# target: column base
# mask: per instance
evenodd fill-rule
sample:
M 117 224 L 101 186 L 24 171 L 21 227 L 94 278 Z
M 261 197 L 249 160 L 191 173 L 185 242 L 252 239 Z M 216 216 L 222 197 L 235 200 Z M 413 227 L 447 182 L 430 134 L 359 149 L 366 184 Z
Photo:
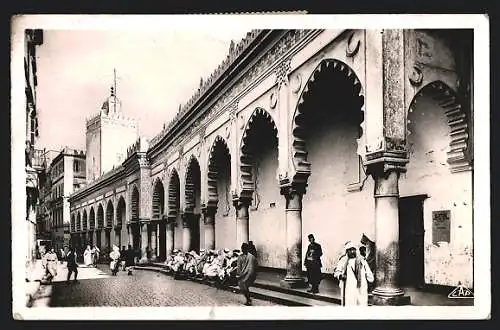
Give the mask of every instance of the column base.
M 393 306 L 397 306 L 410 305 L 411 300 L 410 296 L 405 295 L 405 293 L 402 289 L 393 287 L 377 287 L 372 292 L 372 305 L 379 305 L 386 306 L 388 305 Z
M 409 296 L 404 295 L 396 296 L 381 296 L 374 294 L 373 293 L 372 299 L 371 301 L 373 305 L 384 306 L 401 306 L 410 305 L 411 303 L 411 297 Z
M 303 288 L 307 287 L 306 283 L 304 278 L 298 277 L 289 278 L 285 277 L 284 279 L 280 281 L 280 287 L 290 289 L 299 288 Z

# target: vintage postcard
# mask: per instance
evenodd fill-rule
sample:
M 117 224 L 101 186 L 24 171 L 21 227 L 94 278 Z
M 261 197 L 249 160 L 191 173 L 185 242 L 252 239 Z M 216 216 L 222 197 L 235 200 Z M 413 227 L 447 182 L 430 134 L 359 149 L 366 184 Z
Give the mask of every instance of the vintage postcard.
M 12 255 L 13 319 L 139 319 L 188 320 L 243 319 L 489 319 L 491 310 L 489 161 L 489 18 L 483 15 L 313 15 L 296 14 L 131 16 L 109 15 L 21 15 L 12 17 L 11 51 L 12 93 Z

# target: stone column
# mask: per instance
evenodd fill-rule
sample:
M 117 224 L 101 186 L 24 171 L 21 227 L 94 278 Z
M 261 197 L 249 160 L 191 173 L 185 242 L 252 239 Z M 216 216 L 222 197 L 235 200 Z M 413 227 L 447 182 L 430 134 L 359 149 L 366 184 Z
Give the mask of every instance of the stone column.
M 281 188 L 281 194 L 285 195 L 286 203 L 286 231 L 287 253 L 287 272 L 285 278 L 280 281 L 280 287 L 293 288 L 305 287 L 305 281 L 302 275 L 302 197 L 305 191 L 305 188 L 289 187 Z
M 405 171 L 404 164 L 407 162 L 403 159 L 399 162 L 394 162 L 388 163 L 386 159 L 390 156 L 394 159 L 397 154 L 389 155 L 386 151 L 385 159 L 381 161 L 377 160 L 367 161 L 369 172 L 373 176 L 375 183 L 374 191 L 375 205 L 375 235 L 376 259 L 375 282 L 376 286 L 373 292 L 373 305 L 410 305 L 410 297 L 404 295 L 404 291 L 399 285 L 400 258 L 399 257 L 399 216 L 398 212 L 399 192 L 399 186 L 398 182 L 400 173 Z
M 92 245 L 97 245 L 97 231 L 95 230 L 93 231 L 92 232 Z
M 171 256 L 174 248 L 174 233 L 175 221 L 175 217 L 169 217 L 168 219 L 167 217 L 166 228 L 166 256 L 167 258 Z
M 193 214 L 191 213 L 183 213 L 182 216 L 183 233 L 182 238 L 183 236 L 182 250 L 186 252 L 188 252 L 189 251 L 191 247 L 192 223 Z
M 159 260 L 161 255 L 160 250 L 161 249 L 160 242 L 160 221 L 157 222 L 156 238 L 157 256 L 158 260 Z
M 147 255 L 148 241 L 148 222 L 146 221 L 142 222 L 142 220 L 140 224 L 141 232 L 141 258 L 139 262 L 144 263 L 148 261 Z
M 208 249 L 215 249 L 215 216 L 217 209 L 217 208 L 212 206 L 208 206 L 202 210 L 204 218 L 204 234 L 205 248 Z
M 235 207 L 237 215 L 236 224 L 236 245 L 238 250 L 244 242 L 248 243 L 249 239 L 249 215 L 248 210 L 251 200 L 249 199 L 244 199 L 240 198 L 234 202 Z
M 157 223 L 153 222 L 152 222 L 150 226 L 150 230 L 151 230 L 150 234 L 151 254 L 150 256 L 151 260 L 152 261 L 156 261 L 157 257 L 156 249 L 157 245 Z

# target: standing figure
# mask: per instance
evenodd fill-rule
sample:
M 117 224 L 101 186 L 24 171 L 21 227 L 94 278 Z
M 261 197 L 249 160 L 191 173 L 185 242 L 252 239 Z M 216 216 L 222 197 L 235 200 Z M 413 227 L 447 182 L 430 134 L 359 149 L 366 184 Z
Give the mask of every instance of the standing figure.
M 251 306 L 250 290 L 249 292 L 250 287 L 256 279 L 257 275 L 257 260 L 252 254 L 248 253 L 248 243 L 243 243 L 241 247 L 242 254 L 238 257 L 237 264 L 237 273 L 236 277 L 238 281 L 239 288 L 241 289 L 242 293 L 246 299 L 245 306 Z
M 119 248 L 115 245 L 113 245 L 113 250 L 109 255 L 111 260 L 110 265 L 110 269 L 112 273 L 113 276 L 117 276 L 116 275 L 119 269 L 119 265 L 120 255 Z
M 63 248 L 61 248 L 60 251 L 60 262 L 62 265 L 65 257 L 65 253 Z
M 87 245 L 87 246 L 83 254 L 84 259 L 84 263 L 86 267 L 90 267 L 92 264 L 92 251 L 90 245 Z
M 70 245 L 69 250 L 67 256 L 66 255 L 67 263 L 68 274 L 67 277 L 67 283 L 71 282 L 70 281 L 71 274 L 73 273 L 75 274 L 74 279 L 75 284 L 77 281 L 78 269 L 77 271 L 78 266 L 77 261 L 77 255 L 74 249 Z
M 349 241 L 344 245 L 345 254 L 340 259 L 334 271 L 334 275 L 339 281 L 339 285 L 341 290 L 342 306 L 368 306 L 368 296 L 367 292 L 368 282 L 373 282 L 374 278 L 373 274 L 365 258 L 358 256 L 357 257 L 356 248 L 353 243 Z
M 44 259 L 42 263 L 45 269 L 45 281 L 46 281 L 50 283 L 57 274 L 57 264 L 58 258 L 56 253 L 55 252 L 54 248 L 52 248 L 44 255 Z
M 94 249 L 93 263 L 94 267 L 96 267 L 100 257 L 100 252 L 101 252 L 99 248 L 98 249 L 97 245 L 94 245 L 93 251 Z
M 120 267 L 122 271 L 125 271 L 126 259 L 126 251 L 125 246 L 122 246 L 121 250 L 120 251 Z
M 128 249 L 126 252 L 125 266 L 128 273 L 126 274 L 131 275 L 132 275 L 132 270 L 135 264 L 135 251 L 133 250 L 131 245 L 129 243 L 128 248 Z
M 305 258 L 304 265 L 307 270 L 307 275 L 309 284 L 311 284 L 311 289 L 307 292 L 315 293 L 319 293 L 319 285 L 321 281 L 321 272 L 322 262 L 321 264 L 322 249 L 320 244 L 316 243 L 313 234 L 309 234 L 308 237 L 310 243 L 307 250 Z

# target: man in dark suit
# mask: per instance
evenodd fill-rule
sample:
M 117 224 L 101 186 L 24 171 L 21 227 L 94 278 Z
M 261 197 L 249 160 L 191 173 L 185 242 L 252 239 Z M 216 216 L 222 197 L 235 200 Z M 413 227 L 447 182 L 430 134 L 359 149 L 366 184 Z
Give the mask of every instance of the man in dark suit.
M 321 245 L 315 242 L 314 234 L 309 234 L 308 237 L 310 243 L 307 250 L 305 258 L 304 264 L 307 270 L 308 283 L 311 285 L 311 289 L 307 292 L 315 293 L 319 293 L 319 284 L 321 280 L 321 269 L 322 265 L 321 260 L 322 252 Z

